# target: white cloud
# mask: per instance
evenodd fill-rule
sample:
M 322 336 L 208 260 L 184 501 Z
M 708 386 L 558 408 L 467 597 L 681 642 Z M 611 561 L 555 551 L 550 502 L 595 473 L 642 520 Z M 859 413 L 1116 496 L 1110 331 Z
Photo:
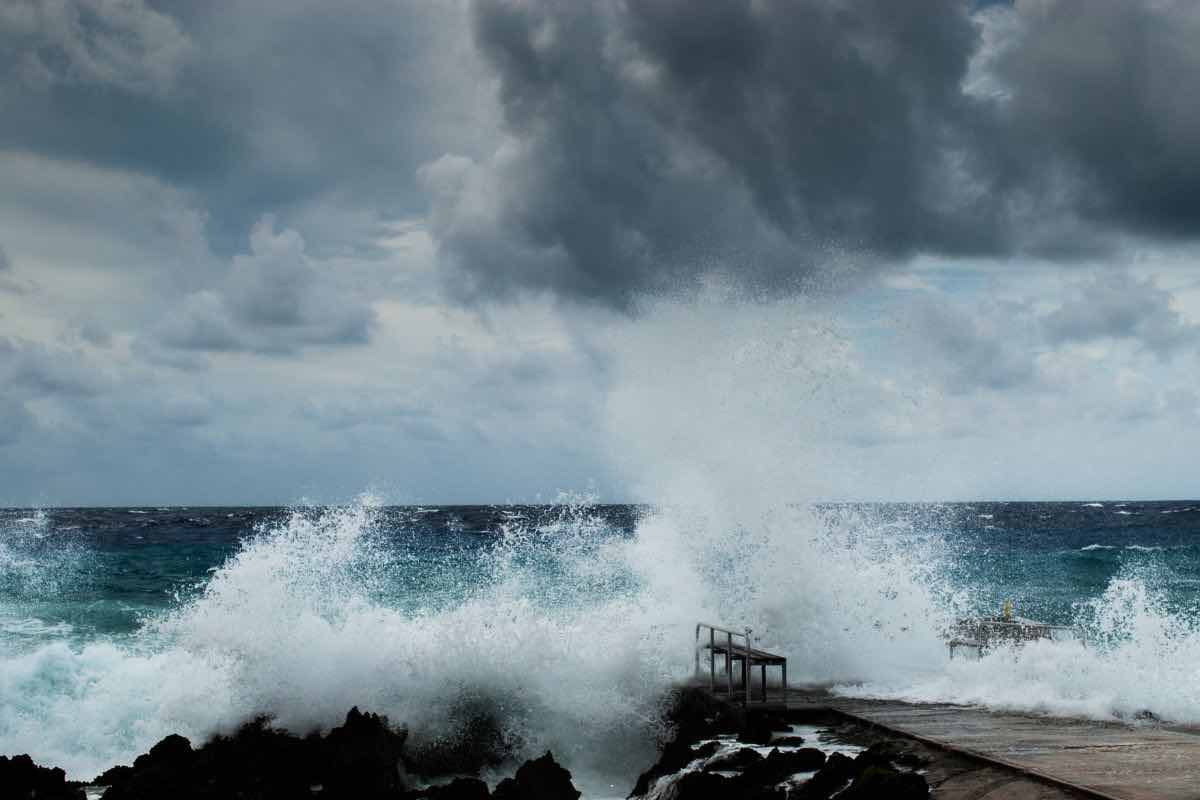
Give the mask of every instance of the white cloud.
M 1124 270 L 1105 270 L 1069 288 L 1061 305 L 1041 320 L 1051 340 L 1086 342 L 1107 339 L 1120 339 L 1132 341 L 1161 357 L 1168 357 L 1180 348 L 1193 347 L 1200 342 L 1200 327 L 1186 321 L 1175 307 L 1171 293 L 1159 287 L 1151 277 L 1139 281 Z
M 307 346 L 364 344 L 376 319 L 369 299 L 360 289 L 340 282 L 333 264 L 318 264 L 308 257 L 302 236 L 291 228 L 276 232 L 274 217 L 261 218 L 250 234 L 250 253 L 235 256 L 226 278 L 216 287 L 189 294 L 178 309 L 172 309 L 160 325 L 159 338 L 163 343 L 176 348 L 206 351 L 248 350 L 269 353 L 290 353 Z

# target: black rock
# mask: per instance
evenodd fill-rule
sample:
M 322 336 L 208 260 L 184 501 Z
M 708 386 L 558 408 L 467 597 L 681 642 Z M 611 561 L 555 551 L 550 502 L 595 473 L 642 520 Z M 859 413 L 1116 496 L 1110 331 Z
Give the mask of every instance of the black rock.
M 418 797 L 427 798 L 431 800 L 486 800 L 489 796 L 489 791 L 486 783 L 476 778 L 465 778 L 461 777 L 453 780 L 449 783 L 431 787 L 420 792 L 412 794 Z
M 133 773 L 133 768 L 126 765 L 113 766 L 97 777 L 92 782 L 93 784 L 106 787 L 129 780 Z
M 65 781 L 65 771 L 60 768 L 47 768 L 35 764 L 29 755 L 25 754 L 11 757 L 0 756 L 0 798 L 37 798 L 37 800 L 84 800 L 85 794 L 79 785 Z
M 151 768 L 172 769 L 184 769 L 189 766 L 194 754 L 190 741 L 185 737 L 175 734 L 171 734 L 154 745 L 148 753 L 138 756 L 134 761 L 134 770 Z
M 705 690 L 693 687 L 675 689 L 668 697 L 663 719 L 672 727 L 672 740 L 694 743 L 702 739 L 709 738 L 721 733 L 735 733 L 745 727 L 746 715 L 743 708 L 729 704 L 716 698 Z
M 665 744 L 659 759 L 652 767 L 640 775 L 630 796 L 640 796 L 646 794 L 656 779 L 677 772 L 697 758 L 702 757 L 700 753 L 692 748 L 691 744 L 685 740 L 677 739 Z
M 855 760 L 857 771 L 861 772 L 869 766 L 888 766 L 897 765 L 913 768 L 919 768 L 929 763 L 929 759 L 917 752 L 915 746 L 910 742 L 899 740 L 886 740 L 872 745 L 858 755 Z
M 325 736 L 313 735 L 302 738 L 269 727 L 264 719 L 246 724 L 232 737 L 217 737 L 195 751 L 184 737 L 169 736 L 134 761 L 134 766 L 111 768 L 95 780 L 108 787 L 105 800 L 221 800 L 232 797 L 278 800 L 317 796 L 325 800 L 395 800 L 406 787 L 400 759 L 406 734 L 389 728 L 386 718 L 359 712 L 356 707 L 348 714 L 345 723 Z
M 526 761 L 517 771 L 514 777 L 505 779 L 498 784 L 492 796 L 497 800 L 577 800 L 581 793 L 572 784 L 570 772 L 555 762 L 552 753 L 548 752 L 537 759 Z
M 717 774 L 705 772 L 689 772 L 680 776 L 664 789 L 660 796 L 660 800 L 728 800 L 742 796 L 733 780 Z
M 714 755 L 720 750 L 721 742 L 714 740 L 705 743 L 693 749 L 693 758 L 708 758 Z
M 748 717 L 738 733 L 738 741 L 742 743 L 764 745 L 771 744 L 776 732 L 790 731 L 790 725 L 782 718 L 761 714 Z
M 833 753 L 827 758 L 824 766 L 810 779 L 793 794 L 797 800 L 827 800 L 830 796 L 844 788 L 856 774 L 855 760 L 841 753 Z
M 750 748 L 742 748 L 734 752 L 721 756 L 714 757 L 705 763 L 703 767 L 704 771 L 737 771 L 763 760 L 763 755 Z
M 926 800 L 929 795 L 929 788 L 925 778 L 914 772 L 901 772 L 887 766 L 869 766 L 856 777 L 850 787 L 838 795 L 839 800 L 877 800 L 882 797 L 891 800 Z
M 394 796 L 405 788 L 406 781 L 400 766 L 403 747 L 407 735 L 391 730 L 386 718 L 368 713 L 363 715 L 355 706 L 348 714 L 343 726 L 331 730 L 320 745 L 324 758 L 323 792 L 322 797 L 340 796 L 366 798 Z
M 802 747 L 805 743 L 804 738 L 799 736 L 786 736 L 771 740 L 769 744 L 775 747 Z
M 744 784 L 761 787 L 769 787 L 797 773 L 815 771 L 823 767 L 826 759 L 823 752 L 814 748 L 802 748 L 798 750 L 788 751 L 773 750 L 766 758 L 746 768 L 741 777 Z
M 473 699 L 461 701 L 447 712 L 448 732 L 439 738 L 410 747 L 405 759 L 412 771 L 424 775 L 475 775 L 482 769 L 498 767 L 510 760 L 520 749 L 522 742 L 514 740 L 506 733 L 495 708 L 486 701 Z

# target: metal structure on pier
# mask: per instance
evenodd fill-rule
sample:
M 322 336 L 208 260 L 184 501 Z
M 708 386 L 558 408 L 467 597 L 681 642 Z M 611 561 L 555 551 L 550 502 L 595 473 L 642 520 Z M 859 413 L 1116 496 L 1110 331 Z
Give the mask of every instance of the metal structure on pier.
M 708 689 L 715 694 L 724 696 L 731 700 L 739 700 L 748 704 L 755 702 L 768 703 L 769 697 L 767 667 L 780 668 L 779 702 L 785 702 L 788 690 L 787 675 L 787 657 L 754 648 L 752 631 L 749 627 L 739 631 L 703 622 L 695 626 L 695 674 L 698 681 L 705 678 L 703 666 L 707 662 Z M 752 687 L 754 670 L 757 666 L 760 671 L 760 692 L 756 700 Z M 721 664 L 724 681 L 718 681 L 718 656 Z M 735 683 L 735 672 L 739 678 Z

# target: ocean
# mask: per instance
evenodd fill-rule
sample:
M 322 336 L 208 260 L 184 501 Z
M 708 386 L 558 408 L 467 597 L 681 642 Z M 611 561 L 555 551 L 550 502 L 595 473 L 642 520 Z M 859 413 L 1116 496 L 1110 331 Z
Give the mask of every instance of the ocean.
M 849 695 L 965 703 L 1050 714 L 1121 719 L 1147 711 L 1172 722 L 1200 725 L 1200 502 L 1120 502 L 774 505 L 732 515 L 692 508 L 600 505 L 579 498 L 543 506 L 392 507 L 367 496 L 341 507 L 14 509 L 0 511 L 0 754 L 25 753 L 85 780 L 116 763 L 128 763 L 165 734 L 177 732 L 198 741 L 261 714 L 295 732 L 336 725 L 352 705 L 386 714 L 417 742 L 455 736 L 482 715 L 495 722 L 516 755 L 553 751 L 590 796 L 624 796 L 637 772 L 652 762 L 662 690 L 691 671 L 693 626 L 699 621 L 751 626 L 759 645 L 788 654 L 790 679 Z M 1006 600 L 1024 617 L 1081 627 L 1087 643 L 1038 643 L 973 659 L 949 659 L 942 634 L 960 616 L 996 613 Z

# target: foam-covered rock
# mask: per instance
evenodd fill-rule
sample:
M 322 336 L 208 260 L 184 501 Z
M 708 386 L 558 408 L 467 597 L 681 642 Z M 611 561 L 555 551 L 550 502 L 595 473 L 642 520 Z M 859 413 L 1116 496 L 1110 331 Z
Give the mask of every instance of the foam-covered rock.
M 712 758 L 704 764 L 703 769 L 707 771 L 736 771 L 763 760 L 763 756 L 758 752 L 750 748 L 740 748 L 739 750 Z

